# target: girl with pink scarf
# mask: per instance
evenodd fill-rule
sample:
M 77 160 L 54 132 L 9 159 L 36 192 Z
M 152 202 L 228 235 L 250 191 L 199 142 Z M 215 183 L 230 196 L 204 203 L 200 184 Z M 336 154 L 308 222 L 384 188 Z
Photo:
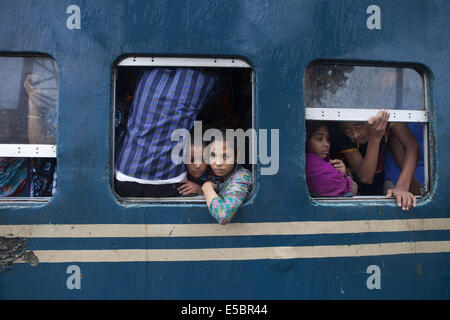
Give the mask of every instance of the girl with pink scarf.
M 357 193 L 358 186 L 346 172 L 346 168 L 343 162 L 338 159 L 331 160 L 329 155 L 330 147 L 330 140 L 328 127 L 325 122 L 313 121 L 307 121 L 306 126 L 307 131 L 306 154 L 306 174 L 307 186 L 312 196 L 335 197 L 351 196 Z

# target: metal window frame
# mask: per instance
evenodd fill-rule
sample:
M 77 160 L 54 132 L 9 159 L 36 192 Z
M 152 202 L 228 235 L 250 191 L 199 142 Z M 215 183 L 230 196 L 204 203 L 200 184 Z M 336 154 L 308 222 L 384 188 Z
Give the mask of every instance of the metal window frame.
M 56 154 L 57 144 L 34 144 L 24 143 L 22 144 L 0 144 L 0 157 L 22 157 L 26 158 L 30 157 L 57 158 Z M 29 54 L 22 54 L 14 55 L 2 54 L 0 58 L 6 57 L 9 58 L 35 58 L 52 59 L 56 64 L 56 60 L 52 56 L 37 54 L 39 55 Z M 59 111 L 59 101 L 58 103 L 58 113 Z M 59 88 L 57 86 L 56 91 L 57 89 L 59 93 Z
M 0 144 L 0 156 L 5 157 L 29 157 L 52 158 L 56 158 L 56 152 L 57 150 L 56 145 L 40 144 Z
M 0 157 L 11 157 L 32 158 L 36 157 L 41 158 L 57 158 L 57 144 L 36 144 L 24 143 L 20 144 L 9 143 L 5 144 L 0 144 Z M 5 205 L 13 203 L 14 205 L 21 204 L 28 204 L 32 205 L 43 204 L 50 202 L 53 196 L 51 197 L 0 197 L 0 204 Z M 37 54 L 13 54 L 9 55 L 2 54 L 0 57 L 27 58 L 41 58 L 52 59 L 56 64 L 56 60 L 52 56 Z M 59 95 L 59 84 L 56 89 Z M 59 114 L 59 100 L 57 106 Z
M 427 195 L 430 190 L 430 160 L 429 162 L 430 153 L 428 139 L 429 141 L 429 114 L 430 110 L 429 89 L 428 77 L 426 72 L 421 72 L 424 94 L 424 106 L 425 110 L 391 109 L 385 109 L 390 112 L 389 122 L 401 122 L 405 123 L 410 122 L 423 123 L 423 141 L 424 163 L 424 191 Z M 305 120 L 342 121 L 367 121 L 371 116 L 375 116 L 381 109 L 361 109 L 344 107 L 340 108 L 305 107 Z M 321 203 L 341 203 L 355 201 L 372 201 L 370 202 L 385 203 L 392 200 L 382 195 L 370 196 L 358 196 L 349 198 L 343 197 L 321 198 L 323 197 L 310 197 L 315 201 Z M 416 196 L 419 201 L 425 196 Z M 400 66 L 403 68 L 409 68 L 406 66 Z
M 201 67 L 208 68 L 242 68 L 250 70 L 250 81 L 252 88 L 252 103 L 251 107 L 252 113 L 252 128 L 255 128 L 255 83 L 254 78 L 255 72 L 251 65 L 240 58 L 226 58 L 204 57 L 174 57 L 152 56 L 130 56 L 124 58 L 115 64 L 113 68 L 112 77 L 113 95 L 112 132 L 111 177 L 111 184 L 112 190 L 116 197 L 121 203 L 128 204 L 140 204 L 144 203 L 155 204 L 189 204 L 187 205 L 198 204 L 205 205 L 205 196 L 181 197 L 160 198 L 140 197 L 121 197 L 115 192 L 114 183 L 114 174 L 115 161 L 114 163 L 115 147 L 114 139 L 115 137 L 115 128 L 114 124 L 116 103 L 116 93 L 117 71 L 117 67 L 188 67 L 197 68 Z M 256 185 L 256 165 L 252 165 L 252 173 L 253 185 Z M 257 143 L 255 140 L 253 143 Z
M 379 109 L 366 109 L 344 108 L 305 108 L 305 120 L 319 120 L 342 121 L 367 121 L 371 116 L 375 116 L 379 111 Z M 428 111 L 418 110 L 386 110 L 390 112 L 389 122 L 416 122 L 427 123 L 429 120 Z
M 241 59 L 235 58 L 221 58 L 187 57 L 159 57 L 155 56 L 145 57 L 135 56 L 133 57 L 127 57 L 121 60 L 116 66 L 153 66 L 182 67 L 220 67 L 229 68 L 227 67 L 236 68 L 252 68 L 248 63 Z
M 430 153 L 428 141 L 429 141 L 429 131 L 430 127 L 428 122 L 424 123 L 423 132 L 423 141 L 424 163 L 424 190 L 427 194 L 430 190 L 430 173 L 429 166 L 430 162 L 429 161 Z M 429 84 L 428 77 L 426 73 L 423 73 L 424 97 L 424 101 L 425 109 L 428 113 L 430 110 Z

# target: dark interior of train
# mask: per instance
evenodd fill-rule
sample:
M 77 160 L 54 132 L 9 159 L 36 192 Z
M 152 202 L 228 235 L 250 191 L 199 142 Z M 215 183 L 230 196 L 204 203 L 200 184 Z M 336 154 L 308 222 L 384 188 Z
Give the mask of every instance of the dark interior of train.
M 248 68 L 209 68 L 207 69 L 230 79 L 229 84 L 225 91 L 212 100 L 206 103 L 198 115 L 196 121 L 201 121 L 203 134 L 206 130 L 213 128 L 222 129 L 241 129 L 245 131 L 252 128 L 252 96 L 253 92 L 251 79 L 252 75 L 252 70 Z M 138 81 L 140 74 L 144 69 L 149 67 L 119 66 L 116 70 L 117 77 L 116 82 L 114 137 L 115 151 L 119 150 L 120 146 L 124 139 L 126 132 L 128 115 L 133 101 L 133 97 Z M 249 160 L 249 140 L 245 139 L 245 164 L 242 165 L 251 170 L 252 166 Z

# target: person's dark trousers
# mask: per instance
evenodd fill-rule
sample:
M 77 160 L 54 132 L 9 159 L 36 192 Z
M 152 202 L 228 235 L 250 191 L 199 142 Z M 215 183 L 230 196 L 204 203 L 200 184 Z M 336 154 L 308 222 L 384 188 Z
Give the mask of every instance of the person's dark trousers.
M 114 183 L 115 185 L 115 190 L 118 195 L 122 197 L 147 197 L 151 198 L 156 197 L 156 198 L 171 197 L 181 197 L 177 189 L 180 185 L 180 183 L 155 185 L 149 184 L 142 184 L 134 182 L 125 182 L 119 181 L 115 179 Z

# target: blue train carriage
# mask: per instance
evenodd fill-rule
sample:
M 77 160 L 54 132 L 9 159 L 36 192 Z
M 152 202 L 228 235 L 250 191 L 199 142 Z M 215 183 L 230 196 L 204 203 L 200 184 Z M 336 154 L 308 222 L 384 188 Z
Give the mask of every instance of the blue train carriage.
M 0 198 L 0 298 L 5 299 L 331 299 L 429 298 L 446 299 L 450 298 L 450 231 L 448 177 L 449 148 L 445 143 L 447 120 L 446 103 L 450 100 L 449 23 L 450 4 L 446 1 L 250 1 L 33 1 L 1 1 L 0 56 L 0 111 L 2 115 L 0 155 L 4 159 L 22 159 L 30 171 L 37 167 L 50 172 L 23 194 Z M 256 135 L 246 149 L 256 151 L 257 161 L 246 161 L 253 178 L 253 192 L 229 225 L 220 225 L 209 215 L 203 197 L 151 198 L 119 197 L 114 188 L 114 155 L 120 139 L 118 112 L 141 70 L 156 67 L 182 67 L 210 69 L 232 78 L 235 85 L 230 96 L 239 108 L 239 128 Z M 393 200 L 380 195 L 328 198 L 313 197 L 309 192 L 305 176 L 305 121 L 364 121 L 382 108 L 391 110 L 390 121 L 421 125 L 417 136 L 422 148 L 422 186 L 416 207 L 403 212 Z

